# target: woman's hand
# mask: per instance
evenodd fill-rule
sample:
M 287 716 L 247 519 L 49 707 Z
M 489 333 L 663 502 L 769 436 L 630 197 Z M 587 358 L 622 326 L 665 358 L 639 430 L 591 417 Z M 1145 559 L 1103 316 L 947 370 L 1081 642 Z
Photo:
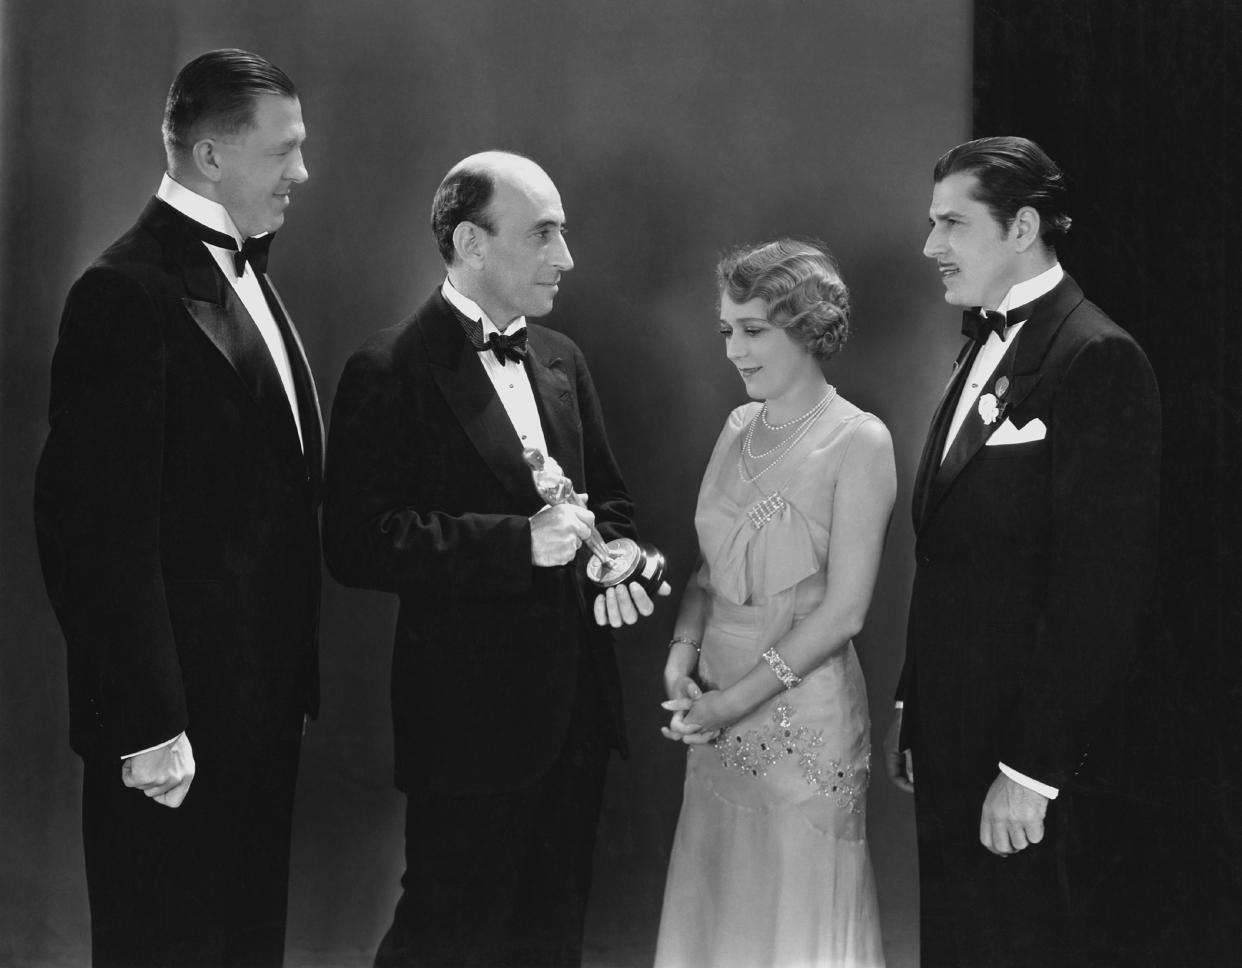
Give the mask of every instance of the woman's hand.
M 690 708 L 694 700 L 688 696 L 682 698 L 669 699 L 661 704 L 663 708 L 673 713 L 669 725 L 661 728 L 661 732 L 667 739 L 677 742 L 682 742 L 692 745 L 698 745 L 708 741 L 709 737 L 699 735 L 699 726 L 686 723 L 685 718 L 686 711 Z M 691 680 L 690 685 L 696 692 L 698 688 Z
M 662 703 L 663 708 L 674 713 L 669 725 L 662 728 L 662 734 L 668 739 L 682 742 L 688 745 L 701 745 L 715 740 L 722 729 L 737 717 L 724 693 L 718 690 L 702 693 L 698 686 L 690 681 L 686 696 L 674 698 Z
M 666 694 L 670 700 L 686 698 L 698 699 L 702 692 L 690 676 L 698 662 L 698 651 L 693 644 L 683 641 L 674 641 L 669 649 L 664 672 L 664 683 Z
M 684 716 L 687 725 L 696 727 L 699 731 L 712 734 L 713 739 L 723 728 L 730 725 L 740 717 L 739 711 L 735 709 L 729 692 L 724 690 L 710 690 L 696 699 Z

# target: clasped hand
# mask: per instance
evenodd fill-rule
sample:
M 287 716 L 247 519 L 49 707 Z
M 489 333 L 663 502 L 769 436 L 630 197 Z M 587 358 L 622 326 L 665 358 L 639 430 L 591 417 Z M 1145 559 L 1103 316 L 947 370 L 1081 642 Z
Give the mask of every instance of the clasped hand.
M 191 743 L 184 731 L 171 744 L 129 757 L 122 761 L 122 782 L 127 787 L 142 790 L 146 796 L 163 805 L 173 808 L 179 807 L 187 795 L 195 774 L 195 764 Z
M 662 735 L 671 740 L 683 742 L 688 745 L 702 745 L 715 740 L 726 726 L 735 719 L 723 692 L 719 690 L 710 690 L 704 693 L 695 681 L 688 676 L 681 676 L 669 689 L 672 698 L 662 703 L 662 708 L 673 713 L 669 725 L 661 728 Z
M 1044 840 L 1044 824 L 1049 798 L 1016 782 L 1000 772 L 988 791 L 981 811 L 980 828 L 980 840 L 984 847 L 998 856 L 1009 856 Z

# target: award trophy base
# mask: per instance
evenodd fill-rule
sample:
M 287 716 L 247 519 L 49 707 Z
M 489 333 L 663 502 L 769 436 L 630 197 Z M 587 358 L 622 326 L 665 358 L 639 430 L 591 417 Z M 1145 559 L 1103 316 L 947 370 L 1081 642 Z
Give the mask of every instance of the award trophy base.
M 652 545 L 638 542 L 628 538 L 620 538 L 607 542 L 607 547 L 610 553 L 609 561 L 605 563 L 593 555 L 587 563 L 586 573 L 589 580 L 603 589 L 636 580 L 647 592 L 654 594 L 663 580 L 666 564 L 663 554 Z

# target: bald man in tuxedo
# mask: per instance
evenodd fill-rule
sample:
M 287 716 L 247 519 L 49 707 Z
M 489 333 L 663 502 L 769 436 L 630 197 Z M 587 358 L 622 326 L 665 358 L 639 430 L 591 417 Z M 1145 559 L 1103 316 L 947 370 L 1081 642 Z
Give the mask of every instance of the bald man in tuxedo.
M 573 261 L 565 237 L 565 213 L 557 187 L 534 161 L 508 152 L 486 152 L 463 159 L 447 173 L 432 202 L 432 227 L 447 275 L 410 319 L 375 335 L 348 361 L 335 398 L 329 439 L 325 504 L 325 552 L 332 574 L 346 584 L 396 593 L 401 601 L 393 653 L 392 687 L 397 785 L 407 794 L 405 889 L 377 956 L 376 966 L 452 965 L 579 965 L 593 849 L 610 749 L 625 749 L 619 680 L 610 630 L 652 612 L 652 601 L 637 582 L 599 592 L 585 581 L 586 541 L 595 526 L 605 540 L 634 535 L 633 506 L 608 443 L 600 405 L 584 356 L 569 336 L 531 321 L 548 314 Z M 522 455 L 532 448 L 558 461 L 570 481 L 587 495 L 586 504 L 545 507 Z

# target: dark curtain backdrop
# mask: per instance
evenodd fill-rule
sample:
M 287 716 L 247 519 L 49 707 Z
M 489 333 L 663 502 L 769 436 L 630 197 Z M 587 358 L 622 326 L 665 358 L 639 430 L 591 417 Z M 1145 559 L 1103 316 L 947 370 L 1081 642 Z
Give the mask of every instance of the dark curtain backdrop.
M 1063 255 L 1085 292 L 1137 338 L 1153 362 L 1163 399 L 1162 556 L 1154 623 L 1131 680 L 1127 772 L 1134 782 L 1116 822 L 1132 826 L 1142 843 L 1122 878 L 1141 885 L 1138 927 L 1131 936 L 1136 963 L 1165 967 L 1237 963 L 1237 911 L 1242 895 L 1242 767 L 1237 728 L 1242 712 L 1242 504 L 1238 498 L 1242 464 L 1242 231 L 1238 227 L 1242 142 L 1242 2 L 1222 0 L 979 0 L 975 23 L 974 124 L 976 136 L 1020 132 L 1037 139 L 1070 174 L 1075 222 Z
M 158 130 L 164 94 L 178 67 L 207 48 L 238 45 L 265 53 L 289 72 L 303 93 L 309 174 L 273 251 L 271 272 L 304 337 L 326 413 L 344 360 L 369 332 L 400 320 L 442 277 L 426 218 L 440 176 L 464 154 L 504 145 L 537 158 L 559 185 L 571 225 L 575 267 L 548 322 L 576 338 L 591 362 L 617 455 L 640 505 L 640 526 L 669 553 L 674 579 L 683 584 L 694 553 L 692 510 L 700 472 L 727 411 L 746 399 L 715 335 L 712 267 L 723 246 L 788 232 L 822 237 L 837 253 L 856 297 L 856 337 L 828 374 L 845 396 L 883 418 L 895 438 L 901 490 L 870 621 L 858 644 L 871 692 L 877 742 L 886 727 L 903 643 L 910 568 L 909 487 L 923 432 L 958 345 L 954 316 L 922 251 L 933 159 L 969 134 L 971 13 L 968 0 L 634 0 L 401 2 L 306 0 L 212 3 L 0 0 L 0 204 L 0 395 L 0 636 L 0 964 L 83 964 L 88 924 L 79 832 L 80 765 L 67 747 L 63 645 L 38 575 L 30 514 L 32 471 L 44 438 L 48 367 L 64 292 L 92 258 L 133 221 L 164 169 Z M 402 800 L 391 787 L 387 683 L 394 600 L 327 583 L 323 616 L 323 713 L 306 740 L 295 818 L 289 965 L 364 964 L 387 923 L 401 870 Z M 649 964 L 680 791 L 683 755 L 659 736 L 660 669 L 675 606 L 665 602 L 655 618 L 621 636 L 633 755 L 611 769 L 588 931 L 589 962 L 600 967 Z M 915 964 L 912 806 L 882 778 L 874 780 L 869 820 L 891 966 Z M 460 750 L 483 768 L 522 736 L 519 724 L 487 748 Z M 454 723 L 448 723 L 430 742 L 454 743 Z M 461 716 L 471 715 L 471 695 L 462 689 Z

